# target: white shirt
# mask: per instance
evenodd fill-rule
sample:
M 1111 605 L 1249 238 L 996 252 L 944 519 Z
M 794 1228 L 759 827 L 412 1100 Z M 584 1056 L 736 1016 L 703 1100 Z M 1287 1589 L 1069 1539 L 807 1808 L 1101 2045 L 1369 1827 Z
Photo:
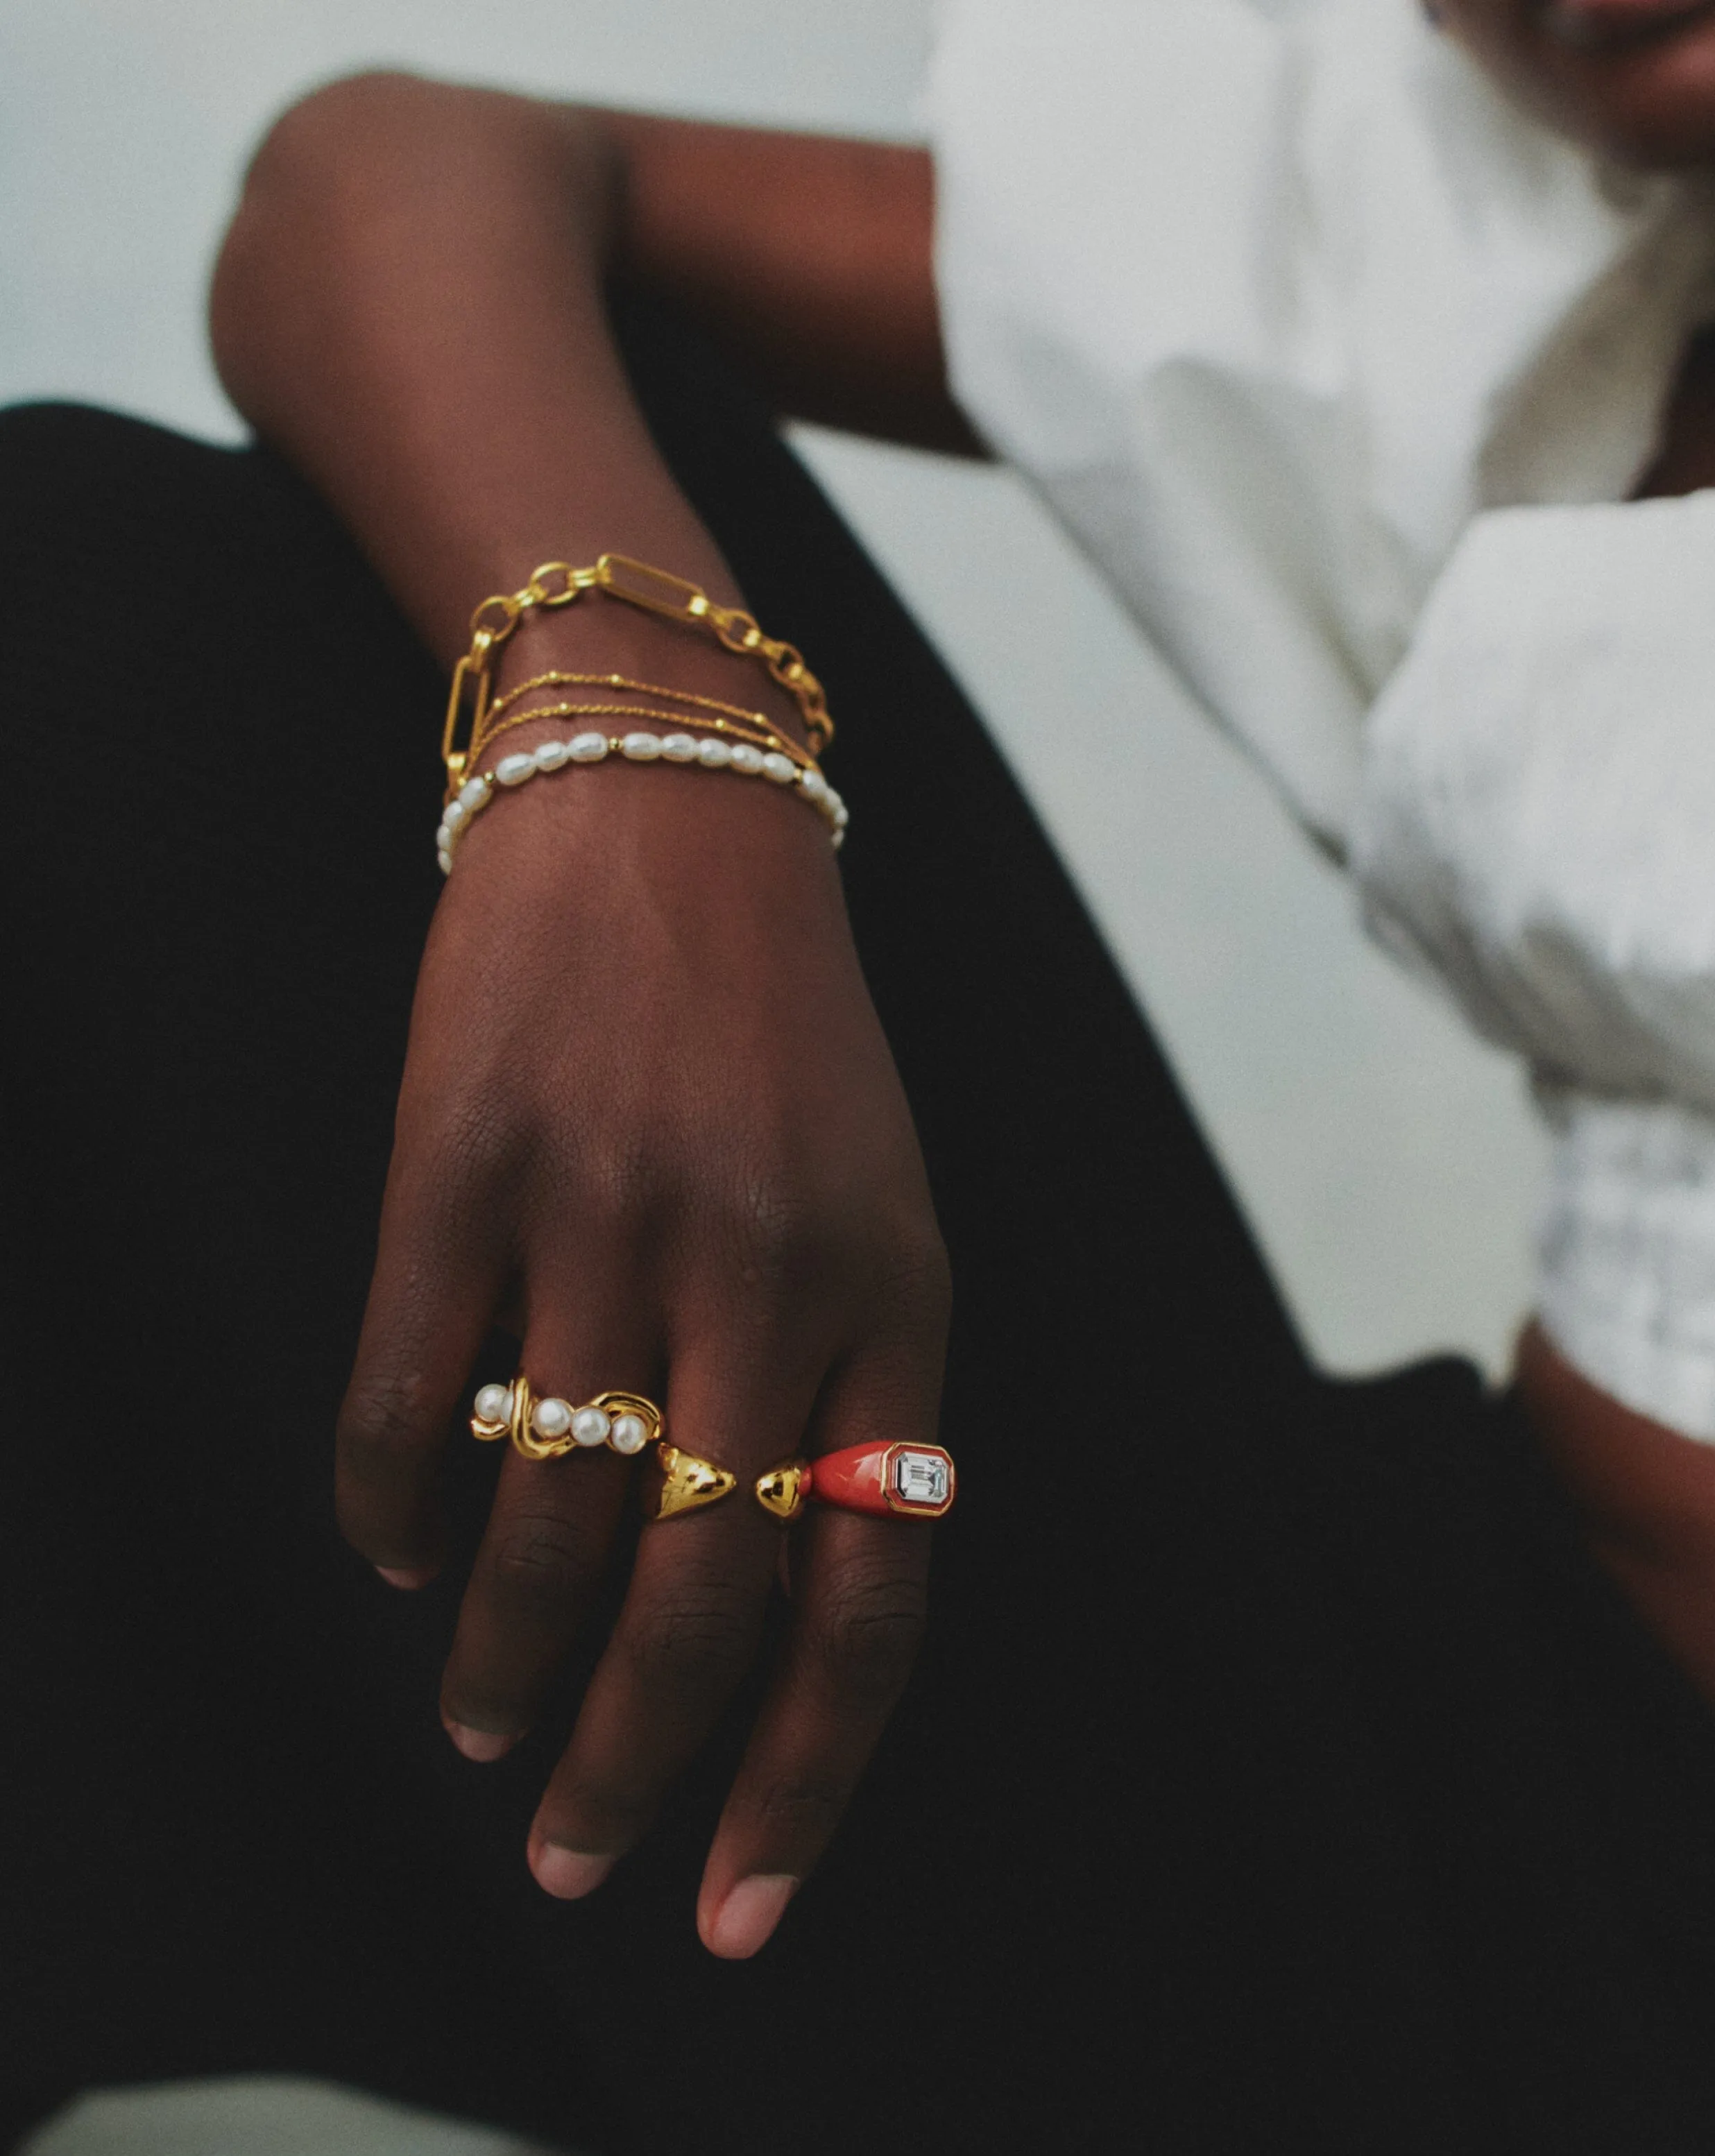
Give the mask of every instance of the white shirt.
M 928 100 L 939 175 L 937 275 L 955 393 L 993 445 L 1028 474 L 1202 700 L 1268 767 L 1307 826 L 1352 860 L 1373 925 L 1444 983 L 1482 1030 L 1530 1057 L 1558 1142 L 1540 1245 L 1543 1322 L 1572 1361 L 1629 1405 L 1715 1441 L 1715 499 L 1625 504 L 1654 448 L 1664 400 L 1690 328 L 1715 311 L 1715 198 L 1703 182 L 1622 175 L 1518 113 L 1406 0 L 953 0 L 944 13 Z

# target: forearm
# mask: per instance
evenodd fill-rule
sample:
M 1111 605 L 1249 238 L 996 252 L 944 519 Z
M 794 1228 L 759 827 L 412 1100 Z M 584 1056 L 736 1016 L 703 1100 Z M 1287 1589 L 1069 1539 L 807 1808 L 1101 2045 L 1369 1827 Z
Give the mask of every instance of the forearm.
M 975 446 L 947 395 L 930 264 L 931 179 L 922 152 L 589 111 L 397 76 L 336 84 L 285 115 L 259 151 L 217 270 L 211 313 L 217 363 L 239 408 L 301 469 L 352 526 L 432 648 L 449 660 L 463 646 L 471 604 L 547 557 L 584 560 L 605 549 L 663 562 L 728 599 L 738 597 L 718 552 L 671 482 L 638 414 L 609 331 L 603 297 L 610 277 L 625 278 L 679 302 L 736 356 L 777 406 L 959 447 Z
M 662 562 L 728 598 L 738 596 L 717 551 L 671 482 L 637 413 L 614 350 L 602 303 L 616 179 L 601 130 L 577 114 L 518 99 L 374 78 L 340 86 L 287 116 L 259 153 L 217 272 L 212 316 L 217 362 L 240 410 L 300 468 L 351 526 L 433 649 L 449 661 L 465 647 L 471 606 L 490 590 L 512 588 L 542 558 L 588 559 L 606 548 Z
M 429 929 L 410 1029 L 371 1295 L 339 1430 L 339 1514 L 347 1535 L 398 1586 L 423 1584 L 445 1558 L 440 1461 L 485 1334 L 497 1322 L 521 1334 L 520 1363 L 548 1399 L 653 1388 L 685 1451 L 725 1475 L 730 1502 L 685 1526 L 644 1528 L 623 1609 L 531 1832 L 529 1861 L 548 1892 L 587 1893 L 640 1837 L 751 1661 L 778 1573 L 780 1522 L 753 1495 L 783 1460 L 932 1441 L 946 1326 L 946 1269 L 910 1115 L 854 950 L 826 821 L 782 788 L 617 756 L 577 770 L 542 766 L 465 833 Z M 240 406 L 342 514 L 433 649 L 451 660 L 478 598 L 516 588 L 538 562 L 627 551 L 738 599 L 717 548 L 673 484 L 634 404 L 603 308 L 609 272 L 646 266 L 618 244 L 632 162 L 600 118 L 470 92 L 374 80 L 325 93 L 287 117 L 260 155 L 218 273 L 213 318 L 223 374 Z M 793 1632 L 716 1833 L 698 1908 L 704 1939 L 725 1956 L 754 1953 L 819 1856 L 904 1678 L 922 1623 L 927 1545 L 922 1521 L 810 1523 L 793 1547 Z M 443 1683 L 443 1718 L 469 1758 L 495 1759 L 538 1721 L 607 1577 L 626 1507 L 625 1460 L 551 1464 L 520 1447 L 501 1467 Z M 596 598 L 531 618 L 505 651 L 516 677 L 552 667 L 625 673 L 800 716 L 752 660 L 635 609 Z M 816 346 L 775 337 L 756 272 L 789 310 L 798 287 L 765 241 L 760 265 L 729 245 L 717 293 L 798 367 Z M 682 179 L 648 281 L 675 296 L 699 251 Z

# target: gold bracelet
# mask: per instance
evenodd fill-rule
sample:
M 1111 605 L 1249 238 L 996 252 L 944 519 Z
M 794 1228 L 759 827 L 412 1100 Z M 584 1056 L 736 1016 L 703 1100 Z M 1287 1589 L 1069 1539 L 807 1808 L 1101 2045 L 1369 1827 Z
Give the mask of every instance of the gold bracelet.
M 774 681 L 793 696 L 804 718 L 811 754 L 819 757 L 833 741 L 834 729 L 821 686 L 793 646 L 767 636 L 747 611 L 720 606 L 695 583 L 627 557 L 604 552 L 593 567 L 577 567 L 558 562 L 540 564 L 519 593 L 491 596 L 472 615 L 472 645 L 454 670 L 443 736 L 442 752 L 450 793 L 456 793 L 470 767 L 472 741 L 480 735 L 488 712 L 494 657 L 528 609 L 562 608 L 592 589 L 681 624 L 707 629 L 726 650 L 757 659 Z M 458 738 L 468 713 L 468 729 L 462 749 Z
M 805 767 L 814 760 L 797 740 L 782 732 L 763 714 L 690 691 L 637 680 L 619 675 L 583 675 L 554 670 L 530 678 L 489 705 L 480 729 L 474 732 L 465 748 L 465 770 L 474 769 L 493 742 L 508 730 L 535 720 L 578 715 L 640 717 L 726 735 L 786 754 Z M 563 701 L 515 711 L 513 706 L 537 690 L 560 685 L 609 686 L 640 696 L 655 696 L 686 707 L 680 711 L 663 711 L 623 704 Z
M 710 732 L 756 746 L 765 752 L 782 753 L 803 769 L 814 768 L 814 761 L 797 742 L 766 726 L 751 729 L 717 717 L 693 716 L 673 709 L 660 710 L 647 706 L 588 702 L 562 702 L 528 708 L 486 726 L 480 741 L 472 744 L 468 753 L 469 766 L 474 769 L 494 743 L 507 732 L 531 722 L 576 716 L 660 722 L 671 728 Z
M 768 727 L 772 724 L 763 713 L 696 692 L 644 681 L 616 673 L 584 674 L 553 670 L 529 678 L 493 701 L 489 708 L 490 716 L 496 716 L 532 690 L 541 687 L 567 685 L 614 688 L 632 693 L 650 695 L 720 713 L 728 717 Z

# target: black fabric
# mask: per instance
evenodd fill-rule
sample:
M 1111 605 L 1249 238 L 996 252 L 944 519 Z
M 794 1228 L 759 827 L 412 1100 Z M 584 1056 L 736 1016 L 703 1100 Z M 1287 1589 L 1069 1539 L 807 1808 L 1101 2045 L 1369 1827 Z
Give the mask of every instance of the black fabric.
M 754 1964 L 716 1964 L 694 1939 L 693 1892 L 742 1712 L 644 1847 L 587 1904 L 552 1904 L 528 1881 L 523 1832 L 573 1696 L 513 1758 L 476 1769 L 450 1752 L 434 1708 L 457 1584 L 397 1597 L 337 1543 L 328 1511 L 330 1433 L 364 1291 L 417 952 L 433 902 L 438 679 L 328 514 L 279 463 L 67 407 L 0 417 L 0 600 L 11 735 L 8 1148 L 12 1387 L 0 1516 L 8 1770 L 0 1784 L 0 2128 L 16 2128 L 80 2084 L 243 2069 L 318 2072 L 623 2156 L 937 2151 L 1693 2152 L 1715 2145 L 1715 1749 L 1706 1712 L 1587 1562 L 1512 1409 L 1451 1361 L 1348 1387 L 1315 1378 L 1149 1035 L 999 757 L 902 610 L 763 418 L 675 333 L 632 321 L 630 361 L 661 444 L 766 621 L 810 652 L 842 721 L 837 774 L 855 815 L 843 864 L 865 963 L 922 1127 L 958 1285 L 947 1424 L 964 1493 L 938 1543 L 935 1623 L 923 1666 L 837 1850 Z M 456 1449 L 465 1532 L 475 1535 L 493 1460 Z

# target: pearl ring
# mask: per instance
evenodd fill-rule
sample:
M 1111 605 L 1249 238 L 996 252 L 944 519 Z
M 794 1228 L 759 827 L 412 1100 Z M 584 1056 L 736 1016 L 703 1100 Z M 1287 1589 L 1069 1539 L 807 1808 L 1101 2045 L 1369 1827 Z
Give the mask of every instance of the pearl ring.
M 516 1449 L 526 1458 L 540 1460 L 603 1446 L 624 1456 L 634 1456 L 663 1436 L 665 1423 L 660 1409 L 644 1396 L 622 1391 L 605 1391 L 580 1407 L 557 1396 L 537 1396 L 522 1372 L 509 1384 L 489 1383 L 476 1393 L 470 1424 L 472 1436 L 485 1441 L 511 1440 Z

